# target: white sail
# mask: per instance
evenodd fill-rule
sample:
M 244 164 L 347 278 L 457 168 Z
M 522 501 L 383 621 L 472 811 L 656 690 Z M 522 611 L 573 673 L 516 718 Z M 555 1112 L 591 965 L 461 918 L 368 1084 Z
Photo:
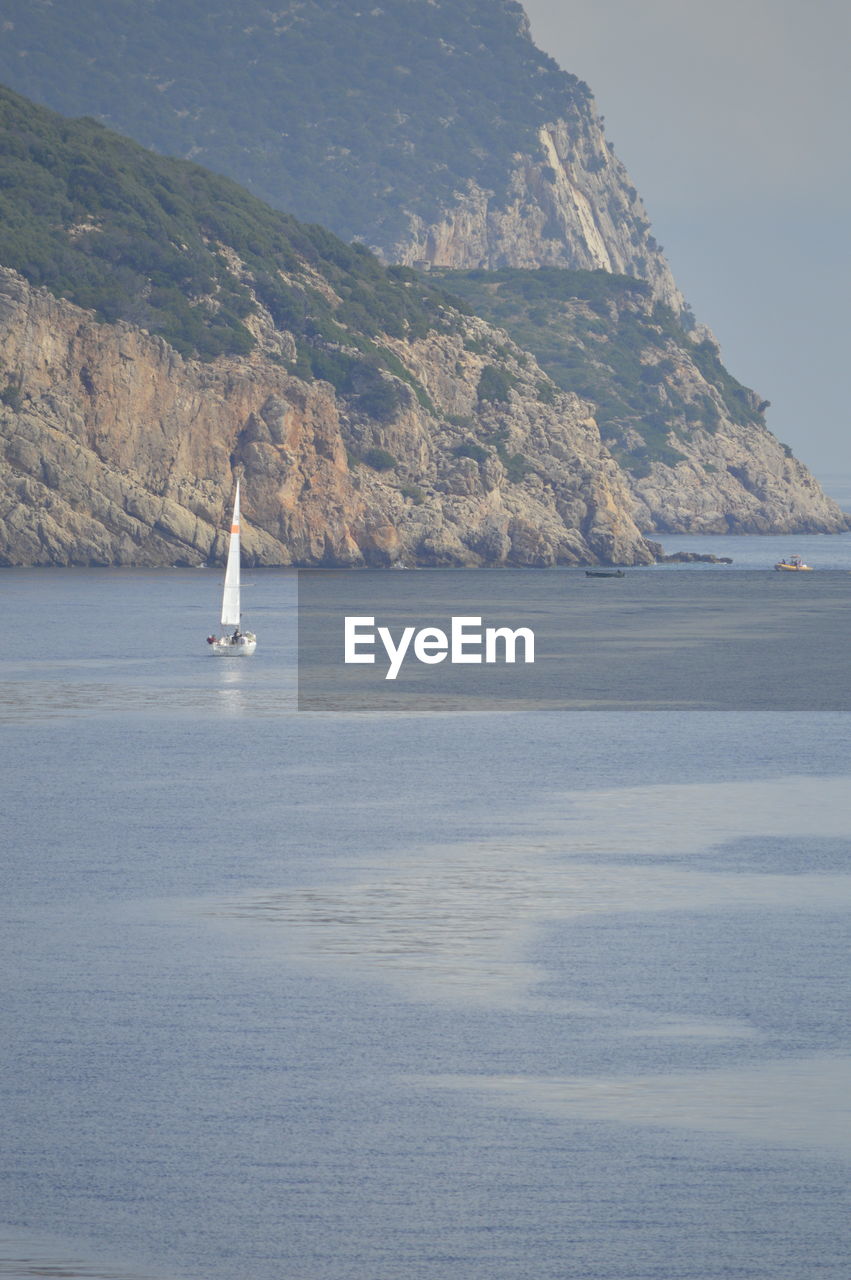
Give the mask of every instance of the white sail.
M 240 620 L 240 526 L 239 481 L 237 481 L 224 586 L 221 620 L 223 626 L 239 626 Z

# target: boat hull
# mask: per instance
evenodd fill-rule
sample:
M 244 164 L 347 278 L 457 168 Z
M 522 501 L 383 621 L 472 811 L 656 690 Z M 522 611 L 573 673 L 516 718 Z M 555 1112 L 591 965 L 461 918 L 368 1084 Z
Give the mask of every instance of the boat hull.
M 231 637 L 208 638 L 209 649 L 215 656 L 249 656 L 254 653 L 257 645 L 256 637 L 251 633 L 246 633 L 235 640 Z
M 784 563 L 779 563 L 774 566 L 776 571 L 807 572 L 812 571 L 811 566 L 805 565 L 796 565 Z

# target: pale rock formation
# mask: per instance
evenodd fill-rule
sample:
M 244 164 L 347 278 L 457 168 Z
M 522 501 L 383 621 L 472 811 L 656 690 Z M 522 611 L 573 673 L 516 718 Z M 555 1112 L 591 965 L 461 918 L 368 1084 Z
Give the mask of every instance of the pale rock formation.
M 671 465 L 653 461 L 646 477 L 624 472 L 634 499 L 633 514 L 639 527 L 646 533 L 735 534 L 836 533 L 848 529 L 851 519 L 824 491 L 809 471 L 768 429 L 761 418 L 759 395 L 745 391 L 752 415 L 748 422 L 735 421 L 717 388 L 707 381 L 694 361 L 670 343 L 666 354 L 674 368 L 659 385 L 660 404 L 669 403 L 673 424 L 680 429 L 669 433 L 667 442 L 685 458 Z M 688 426 L 674 406 L 702 403 L 714 405 L 713 428 Z M 627 430 L 622 441 L 627 447 L 642 444 L 641 438 Z
M 0 564 L 193 565 L 222 560 L 234 471 L 244 467 L 244 551 L 248 563 L 322 565 L 539 565 L 606 562 L 648 563 L 653 555 L 633 522 L 623 476 L 603 446 L 587 405 L 562 392 L 546 404 L 537 397 L 544 376 L 534 362 L 481 320 L 471 319 L 457 332 L 396 345 L 397 353 L 435 402 L 436 415 L 424 408 L 406 384 L 400 384 L 402 406 L 391 420 L 378 423 L 360 415 L 325 382 L 305 382 L 287 372 L 280 361 L 289 339 L 268 329 L 252 355 L 205 363 L 181 358 L 165 341 L 127 324 L 99 325 L 91 313 L 29 285 L 13 271 L 0 269 L 0 336 L 7 387 L 0 410 Z M 483 367 L 500 360 L 512 383 L 506 402 L 479 402 L 476 390 Z M 385 449 L 396 461 L 392 470 L 377 472 L 354 458 L 371 448 Z
M 682 533 L 698 534 L 737 533 L 776 534 L 844 532 L 849 526 L 849 517 L 827 496 L 805 466 L 789 454 L 769 431 L 751 423 L 746 427 L 725 420 L 715 432 L 695 431 L 687 441 L 670 437 L 687 459 L 671 467 L 653 462 L 648 477 L 628 477 L 634 500 L 632 511 L 639 527 L 648 534 Z
M 506 193 L 495 194 L 471 183 L 430 226 L 411 214 L 409 236 L 384 251 L 389 259 L 417 266 L 444 266 L 459 269 L 554 266 L 629 274 L 649 282 L 654 296 L 679 314 L 686 306 L 661 250 L 651 234 L 647 213 L 620 160 L 615 156 L 592 105 L 567 120 L 558 120 L 540 129 L 537 155 L 517 155 Z

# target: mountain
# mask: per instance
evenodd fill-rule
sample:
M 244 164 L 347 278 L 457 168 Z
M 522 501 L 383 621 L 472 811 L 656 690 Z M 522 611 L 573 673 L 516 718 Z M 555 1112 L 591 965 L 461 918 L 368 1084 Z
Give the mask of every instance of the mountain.
M 445 565 L 649 562 L 653 554 L 629 515 L 629 499 L 621 472 L 602 443 L 588 404 L 556 387 L 527 352 L 406 267 L 385 268 L 365 249 L 275 211 L 229 181 L 190 163 L 157 156 L 91 120 L 69 121 L 6 90 L 0 94 L 0 564 L 200 564 L 221 558 L 234 469 L 245 469 L 246 559 L 256 564 L 410 564 Z
M 592 402 L 602 439 L 622 468 L 632 495 L 634 519 L 645 533 L 776 533 L 842 531 L 849 521 L 789 449 L 769 432 L 763 415 L 768 403 L 733 378 L 721 363 L 717 346 L 707 333 L 686 332 L 672 310 L 653 298 L 649 284 L 623 275 L 545 268 L 537 270 L 431 271 L 429 279 L 463 298 L 478 314 L 507 331 L 520 346 L 531 351 L 557 385 Z
M 462 273 L 442 280 L 536 354 L 558 385 L 587 399 L 625 476 L 634 515 L 645 531 L 833 531 L 847 521 L 765 426 L 764 401 L 724 370 L 713 335 L 696 323 L 650 230 L 648 214 L 607 138 L 589 88 L 534 46 L 522 7 L 513 0 L 384 0 L 368 6 L 342 0 L 180 0 L 74 0 L 4 0 L 0 79 L 64 113 L 86 114 L 161 153 L 192 159 L 236 180 L 269 204 L 374 249 L 384 261 L 419 269 L 420 284 L 396 274 L 394 293 L 370 256 L 263 208 L 199 170 L 149 170 L 154 160 L 137 156 L 138 181 L 131 181 L 116 138 L 88 122 L 83 159 L 74 165 L 66 197 L 100 216 L 113 176 L 92 166 L 92 152 L 105 137 L 129 205 L 95 236 L 83 221 L 61 245 L 28 247 L 25 216 L 6 264 L 110 320 L 121 318 L 162 335 L 180 352 L 209 358 L 246 353 L 255 341 L 245 320 L 255 301 L 268 309 L 276 325 L 296 334 L 299 372 L 351 388 L 332 341 L 351 346 L 351 333 L 372 344 L 357 373 L 363 410 L 393 395 L 386 372 L 414 384 L 375 335 L 426 332 L 441 301 L 422 271 Z M 336 296 L 333 306 L 321 288 L 301 293 L 290 278 L 292 254 L 299 263 L 312 262 Z M 187 183 L 206 210 L 207 242 L 186 221 Z M 238 266 L 208 245 L 209 238 L 233 247 Z M 500 272 L 489 283 L 469 272 Z
M 638 195 L 605 135 L 588 87 L 534 46 L 523 9 L 513 0 L 389 0 L 363 5 L 343 0 L 179 0 L 75 0 L 73 5 L 43 0 L 5 0 L 0 48 L 0 80 L 67 115 L 88 115 L 164 154 L 188 158 L 235 179 L 274 206 L 376 248 L 385 260 L 412 265 L 422 261 L 456 268 L 556 266 L 624 272 L 647 280 L 657 297 L 679 313 L 685 307 Z

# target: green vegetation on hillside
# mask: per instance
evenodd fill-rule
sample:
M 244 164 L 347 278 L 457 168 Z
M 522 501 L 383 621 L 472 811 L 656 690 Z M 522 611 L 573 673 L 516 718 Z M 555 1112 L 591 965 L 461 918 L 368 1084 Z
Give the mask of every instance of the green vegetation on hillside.
M 267 307 L 277 327 L 297 336 L 297 372 L 328 379 L 376 418 L 391 412 L 400 389 L 378 372 L 382 367 L 412 383 L 409 373 L 380 342 L 381 336 L 414 336 L 443 321 L 445 295 L 404 268 L 385 269 L 365 247 L 346 245 L 322 227 L 304 225 L 262 203 L 230 181 L 190 163 L 162 158 L 88 119 L 69 121 L 0 87 L 0 264 L 16 269 L 31 282 L 94 311 L 103 322 L 125 320 L 164 337 L 182 353 L 209 359 L 220 354 L 245 354 L 255 342 L 244 322 L 259 300 Z
M 541 366 L 559 386 L 592 402 L 603 438 L 625 469 L 644 475 L 655 460 L 672 466 L 684 456 L 676 444 L 697 428 L 714 431 L 720 420 L 719 402 L 729 419 L 740 424 L 763 422 L 761 408 L 754 394 L 732 377 L 724 367 L 711 340 L 694 341 L 669 309 L 652 301 L 650 286 L 639 280 L 602 271 L 573 271 L 556 268 L 534 270 L 506 269 L 498 271 L 431 271 L 428 279 L 439 281 L 485 319 L 506 330 L 518 345 L 534 353 Z M 550 394 L 546 383 L 539 389 L 543 400 Z M 683 367 L 692 369 L 692 377 L 682 377 Z M 642 441 L 634 444 L 634 432 Z
M 587 86 L 562 70 L 527 38 L 522 7 L 513 0 L 388 0 L 361 6 L 346 0 L 219 0 L 79 0 L 51 3 L 40 0 L 3 0 L 4 31 L 0 47 L 0 81 L 66 115 L 89 115 L 165 154 L 191 158 L 242 183 L 261 198 L 306 220 L 322 222 L 347 239 L 379 236 L 385 244 L 406 226 L 406 208 L 428 218 L 471 179 L 498 193 L 504 191 L 514 152 L 536 150 L 539 126 L 580 107 L 589 97 Z

